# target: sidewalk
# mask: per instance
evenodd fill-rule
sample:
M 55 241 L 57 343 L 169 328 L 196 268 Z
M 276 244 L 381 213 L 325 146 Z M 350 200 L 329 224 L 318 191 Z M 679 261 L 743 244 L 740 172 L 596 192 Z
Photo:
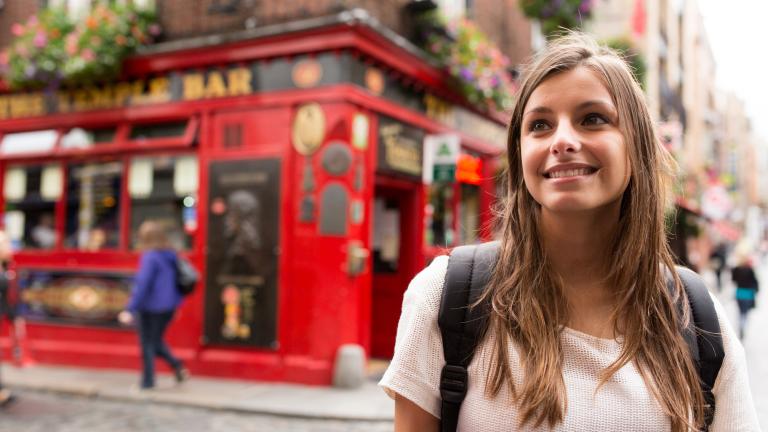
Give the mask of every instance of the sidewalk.
M 90 369 L 42 365 L 20 368 L 4 363 L 2 367 L 3 382 L 11 389 L 15 388 L 127 401 L 150 401 L 158 403 L 251 413 L 267 414 L 294 417 L 351 420 L 393 420 L 394 402 L 372 381 L 368 381 L 359 389 L 351 390 L 277 383 L 266 383 L 219 379 L 194 376 L 188 381 L 177 386 L 170 375 L 159 373 L 157 389 L 147 392 L 139 392 L 131 387 L 137 383 L 138 371 Z

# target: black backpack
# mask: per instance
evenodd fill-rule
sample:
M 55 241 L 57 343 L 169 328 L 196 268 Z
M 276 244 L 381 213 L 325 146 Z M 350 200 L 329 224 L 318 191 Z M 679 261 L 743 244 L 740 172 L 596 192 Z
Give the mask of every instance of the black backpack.
M 177 255 L 176 260 L 176 283 L 178 291 L 184 296 L 186 296 L 192 293 L 199 279 L 199 273 L 191 263 L 184 257 L 180 255 Z
M 452 432 L 456 430 L 460 408 L 468 387 L 467 368 L 472 359 L 482 330 L 485 326 L 489 310 L 487 305 L 481 304 L 474 308 L 467 307 L 477 300 L 487 284 L 498 255 L 499 241 L 476 245 L 456 247 L 450 254 L 442 295 L 438 320 L 446 363 L 442 369 L 440 385 L 441 402 L 441 432 Z M 689 346 L 694 362 L 697 367 L 706 404 L 705 431 L 709 428 L 714 416 L 715 401 L 712 389 L 724 357 L 723 343 L 716 311 L 707 289 L 700 277 L 694 272 L 686 268 L 677 266 L 676 270 L 685 288 L 692 311 L 692 323 L 682 333 Z

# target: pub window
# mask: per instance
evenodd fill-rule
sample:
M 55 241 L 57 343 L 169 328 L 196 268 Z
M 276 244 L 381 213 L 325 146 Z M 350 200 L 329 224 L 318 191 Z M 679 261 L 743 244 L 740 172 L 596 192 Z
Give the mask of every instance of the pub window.
M 466 184 L 462 183 L 460 189 L 459 216 L 459 244 L 472 244 L 478 241 L 479 222 L 480 204 L 479 206 L 480 196 L 480 188 L 475 185 Z
M 5 211 L 5 226 L 14 248 L 19 249 L 51 249 L 56 246 L 57 234 L 54 224 L 55 220 L 55 203 L 61 197 L 62 183 L 62 172 L 59 164 L 50 164 L 46 165 L 9 166 L 5 172 L 4 185 Z
M 16 154 L 52 152 L 58 138 L 58 133 L 54 130 L 41 130 L 39 131 L 34 131 L 13 133 L 5 134 L 0 142 L 0 154 L 9 155 Z
M 104 161 L 74 164 L 69 165 L 67 180 L 67 201 L 65 246 L 69 248 L 76 248 L 81 250 L 94 251 L 105 249 L 114 249 L 119 246 L 120 230 L 120 222 L 119 213 L 123 164 L 118 161 Z
M 446 247 L 454 244 L 453 209 L 454 183 L 448 182 L 435 182 L 429 186 L 428 191 L 429 200 L 426 209 L 425 241 L 428 246 Z
M 131 126 L 129 138 L 131 140 L 140 140 L 164 138 L 179 138 L 183 137 L 187 129 L 188 124 L 188 120 L 182 120 L 178 121 L 164 122 L 158 123 L 136 124 Z
M 192 238 L 197 229 L 198 183 L 198 162 L 195 156 L 151 156 L 132 159 L 129 172 L 129 193 L 131 201 L 131 247 L 136 250 L 138 227 L 146 220 L 154 220 L 164 225 L 168 231 L 172 246 L 176 249 L 190 249 L 192 245 Z
M 91 148 L 91 147 L 114 143 L 116 132 L 116 127 L 107 127 L 103 128 L 95 128 L 91 129 L 73 128 L 61 137 L 60 147 L 64 149 L 85 148 Z

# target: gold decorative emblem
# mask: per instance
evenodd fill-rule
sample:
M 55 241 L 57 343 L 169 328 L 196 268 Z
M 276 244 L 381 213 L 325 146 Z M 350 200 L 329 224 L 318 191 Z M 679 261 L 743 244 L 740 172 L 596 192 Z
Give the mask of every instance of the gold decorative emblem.
M 306 155 L 310 155 L 316 151 L 322 143 L 325 137 L 325 117 L 322 109 L 320 105 L 316 103 L 301 105 L 297 111 L 294 118 L 292 128 L 292 139 L 294 147 L 299 154 Z
M 297 62 L 292 69 L 292 79 L 295 85 L 300 88 L 306 88 L 315 87 L 322 77 L 322 67 L 319 62 L 313 59 L 308 59 L 306 60 L 302 60 Z

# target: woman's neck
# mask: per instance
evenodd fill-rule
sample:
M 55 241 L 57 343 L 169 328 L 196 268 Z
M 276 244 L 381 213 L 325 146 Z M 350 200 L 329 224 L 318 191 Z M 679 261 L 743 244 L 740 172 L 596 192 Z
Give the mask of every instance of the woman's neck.
M 571 281 L 575 282 L 600 279 L 606 274 L 611 251 L 611 246 L 618 223 L 618 212 L 610 211 L 558 214 L 544 210 L 541 215 L 540 222 L 540 231 L 542 236 L 544 248 L 550 264 L 555 272 L 566 281 Z

